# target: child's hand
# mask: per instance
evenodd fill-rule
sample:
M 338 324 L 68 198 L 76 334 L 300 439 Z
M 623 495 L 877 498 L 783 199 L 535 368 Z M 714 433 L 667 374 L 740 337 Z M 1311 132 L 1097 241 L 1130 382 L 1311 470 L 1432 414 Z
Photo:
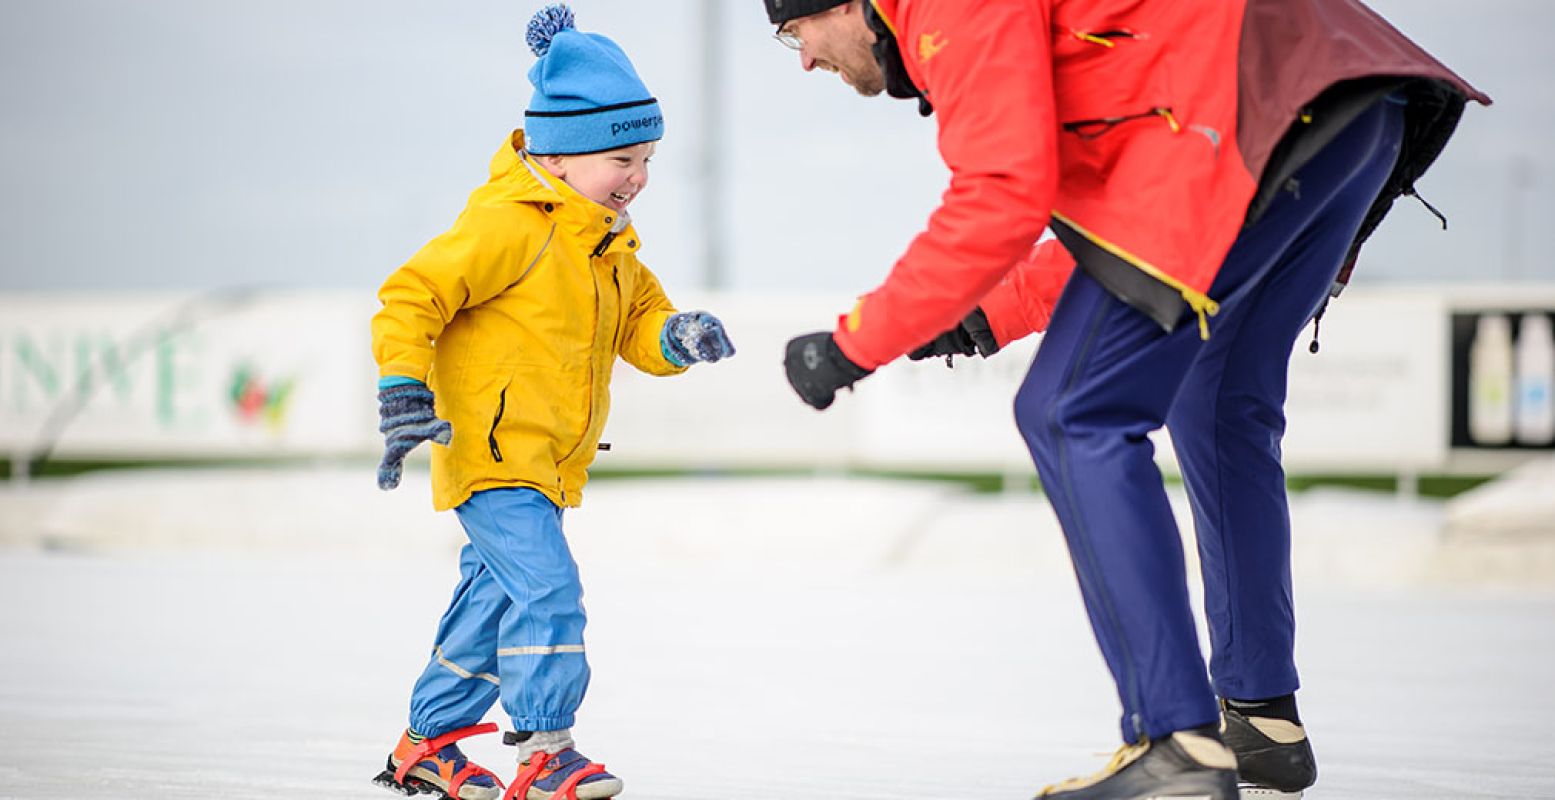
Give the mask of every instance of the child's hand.
M 733 356 L 736 352 L 734 346 L 728 337 L 720 320 L 706 311 L 676 313 L 666 321 L 661 333 L 661 349 L 666 358 L 677 366 L 684 367 L 699 362 L 714 362 Z
M 385 490 L 395 489 L 401 482 L 403 459 L 419 444 L 428 440 L 444 445 L 450 444 L 452 433 L 451 423 L 435 417 L 433 392 L 419 381 L 380 389 L 378 396 L 380 404 L 380 431 L 385 435 L 385 452 L 378 468 L 377 479 L 379 488 Z

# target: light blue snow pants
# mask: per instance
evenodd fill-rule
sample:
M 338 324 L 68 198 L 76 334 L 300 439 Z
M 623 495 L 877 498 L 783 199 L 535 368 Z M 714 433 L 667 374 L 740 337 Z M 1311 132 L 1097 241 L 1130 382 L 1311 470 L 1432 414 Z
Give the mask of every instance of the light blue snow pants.
M 517 731 L 543 731 L 570 728 L 591 677 L 583 646 L 585 618 L 579 574 L 562 531 L 562 510 L 539 492 L 524 487 L 480 491 L 455 510 L 470 542 L 461 550 L 459 583 L 439 626 L 431 658 L 411 694 L 410 727 L 428 737 L 478 723 L 498 696 Z

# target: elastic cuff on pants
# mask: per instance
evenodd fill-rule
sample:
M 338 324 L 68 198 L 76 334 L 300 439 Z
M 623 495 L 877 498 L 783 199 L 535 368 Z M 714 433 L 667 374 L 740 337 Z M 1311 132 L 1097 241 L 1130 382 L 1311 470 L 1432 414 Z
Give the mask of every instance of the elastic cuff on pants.
M 409 730 L 424 738 L 430 739 L 454 731 L 479 724 L 482 720 L 478 718 L 472 721 L 447 724 L 428 720 L 419 722 L 412 720 L 408 723 Z
M 574 725 L 575 715 L 570 714 L 565 716 L 543 717 L 536 716 L 512 717 L 514 729 L 520 731 L 532 731 L 541 732 L 560 731 L 569 729 Z

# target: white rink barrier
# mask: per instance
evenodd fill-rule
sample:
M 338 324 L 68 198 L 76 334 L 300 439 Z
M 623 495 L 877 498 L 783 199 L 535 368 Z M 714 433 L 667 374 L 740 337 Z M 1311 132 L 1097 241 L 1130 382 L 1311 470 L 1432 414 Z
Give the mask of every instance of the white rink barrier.
M 379 448 L 368 322 L 377 305 L 371 293 L 273 291 L 206 294 L 0 294 L 0 446 L 18 465 L 44 455 L 64 459 L 373 457 Z M 612 414 L 596 469 L 861 468 L 904 471 L 1030 473 L 1029 459 L 1014 427 L 1011 403 L 1040 337 L 1012 345 L 992 359 L 889 364 L 822 414 L 800 404 L 785 383 L 781 368 L 784 342 L 794 334 L 831 328 L 853 298 L 717 296 L 671 291 L 681 308 L 709 309 L 724 319 L 740 353 L 724 364 L 698 366 L 677 379 L 654 378 L 617 363 Z M 1555 285 L 1354 288 L 1332 303 L 1321 325 L 1321 353 L 1308 354 L 1309 335 L 1300 338 L 1292 363 L 1286 462 L 1291 472 L 1488 473 L 1555 451 L 1555 406 L 1548 387 L 1555 360 L 1550 322 L 1555 318 Z M 1164 469 L 1173 468 L 1165 436 L 1157 438 Z

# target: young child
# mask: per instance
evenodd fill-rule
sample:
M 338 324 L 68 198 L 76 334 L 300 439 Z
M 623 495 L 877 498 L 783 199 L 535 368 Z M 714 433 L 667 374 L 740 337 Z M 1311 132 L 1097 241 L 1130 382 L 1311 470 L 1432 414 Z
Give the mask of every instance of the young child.
M 432 441 L 433 500 L 437 510 L 454 509 L 469 539 L 459 558 L 461 578 L 437 631 L 433 652 L 411 695 L 409 724 L 377 782 L 407 794 L 420 790 L 466 800 L 493 800 L 503 789 L 496 775 L 469 762 L 455 743 L 464 736 L 497 730 L 479 722 L 498 696 L 515 729 L 504 741 L 517 744 L 520 769 L 506 797 L 605 798 L 621 793 L 623 782 L 575 750 L 570 730 L 589 681 L 579 576 L 562 531 L 563 508 L 578 506 L 609 408 L 608 385 L 617 355 L 651 375 L 678 375 L 694 363 L 731 357 L 735 351 L 719 320 L 707 312 L 678 313 L 635 253 L 641 245 L 626 210 L 647 184 L 647 164 L 663 131 L 659 107 L 620 48 L 605 36 L 577 31 L 568 7 L 553 4 L 530 21 L 528 43 L 539 59 L 528 73 L 534 89 L 524 129 L 513 133 L 491 161 L 489 182 L 475 190 L 451 230 L 433 240 L 388 278 L 378 294 L 383 306 L 371 322 L 386 450 L 377 476 L 381 489 L 398 486 L 404 456 L 423 441 Z

